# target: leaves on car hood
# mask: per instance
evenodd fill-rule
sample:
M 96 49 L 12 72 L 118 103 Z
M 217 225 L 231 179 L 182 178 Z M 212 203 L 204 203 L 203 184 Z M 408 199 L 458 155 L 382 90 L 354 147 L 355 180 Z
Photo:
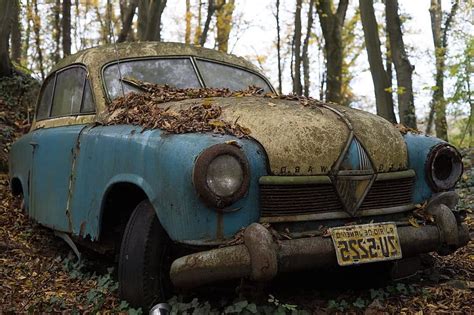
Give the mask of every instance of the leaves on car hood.
M 212 132 L 220 134 L 230 134 L 240 138 L 248 136 L 251 132 L 248 128 L 239 124 L 237 118 L 234 122 L 221 119 L 222 110 L 220 106 L 213 104 L 212 98 L 219 97 L 242 97 L 257 96 L 274 99 L 284 99 L 297 101 L 295 103 L 303 106 L 318 105 L 323 104 L 315 99 L 293 95 L 278 95 L 271 93 L 264 94 L 262 89 L 251 85 L 246 90 L 235 91 L 225 88 L 189 88 L 183 89 L 171 87 L 167 85 L 158 85 L 134 80 L 134 85 L 139 87 L 144 93 L 132 92 L 116 99 L 109 104 L 104 122 L 107 125 L 129 124 L 141 126 L 146 129 L 161 129 L 171 133 Z M 166 108 L 163 104 L 168 102 L 185 100 L 188 99 L 196 99 L 196 104 L 188 108 L 175 111 Z

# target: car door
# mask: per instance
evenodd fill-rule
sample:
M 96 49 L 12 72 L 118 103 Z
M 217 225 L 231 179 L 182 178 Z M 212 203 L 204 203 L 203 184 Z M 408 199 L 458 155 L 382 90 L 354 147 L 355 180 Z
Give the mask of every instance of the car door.
M 40 224 L 62 231 L 72 231 L 72 221 L 69 206 L 70 195 L 72 191 L 73 176 L 71 172 L 78 150 L 76 149 L 81 132 L 87 125 L 74 124 L 76 117 L 83 114 L 90 114 L 93 109 L 90 87 L 85 69 L 80 66 L 73 66 L 57 72 L 50 80 L 54 80 L 53 89 L 51 100 L 45 99 L 45 104 L 39 104 L 37 115 L 37 120 L 45 119 L 45 127 L 34 131 L 31 145 L 33 146 L 32 169 L 32 176 L 31 180 L 32 190 L 30 202 L 32 210 L 31 214 Z M 58 126 L 50 123 L 54 121 L 65 122 Z

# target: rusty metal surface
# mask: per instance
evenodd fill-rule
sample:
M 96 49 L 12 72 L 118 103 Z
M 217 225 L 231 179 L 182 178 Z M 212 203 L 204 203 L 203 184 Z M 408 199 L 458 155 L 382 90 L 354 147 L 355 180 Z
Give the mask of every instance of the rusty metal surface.
M 238 245 L 236 246 L 221 248 L 179 258 L 172 263 L 170 274 L 171 280 L 176 287 L 191 287 L 228 279 L 240 278 L 250 275 L 251 271 L 251 262 L 249 253 L 245 245 Z
M 269 280 L 276 276 L 278 270 L 277 253 L 277 245 L 274 243 L 272 235 L 268 229 L 257 223 L 254 223 L 245 229 L 244 236 L 244 242 L 250 255 L 251 261 L 251 279 L 259 281 Z
M 178 287 L 191 287 L 222 280 L 249 277 L 260 280 L 264 279 L 268 280 L 278 273 L 305 270 L 337 265 L 336 256 L 333 242 L 331 237 L 319 236 L 286 240 L 278 242 L 270 241 L 266 228 L 258 224 L 253 224 L 243 233 L 248 235 L 245 245 L 238 245 L 201 252 L 182 257 L 173 262 L 170 274 L 173 284 Z M 463 246 L 470 240 L 466 225 L 462 225 L 446 220 L 441 220 L 435 225 L 426 225 L 415 227 L 410 225 L 397 227 L 401 249 L 404 258 L 412 257 L 421 253 L 436 251 L 443 252 L 446 230 L 451 229 L 455 230 L 457 234 L 457 244 L 452 244 L 451 249 Z M 448 216 L 454 216 L 451 210 L 445 204 L 435 205 Z M 276 269 L 273 264 L 275 259 L 278 265 Z M 262 266 L 269 267 L 262 273 Z

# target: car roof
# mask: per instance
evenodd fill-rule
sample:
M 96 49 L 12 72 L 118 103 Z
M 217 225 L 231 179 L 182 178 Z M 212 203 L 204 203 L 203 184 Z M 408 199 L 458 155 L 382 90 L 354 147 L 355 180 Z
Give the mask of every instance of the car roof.
M 99 70 L 105 64 L 120 59 L 127 58 L 161 56 L 191 56 L 212 59 L 218 61 L 232 64 L 252 70 L 258 73 L 262 72 L 251 63 L 244 59 L 244 58 L 210 49 L 180 43 L 164 42 L 123 42 L 125 43 L 109 44 L 95 47 L 83 50 L 62 59 L 53 67 L 52 72 L 68 66 L 69 65 L 79 63 L 83 64 L 92 70 Z

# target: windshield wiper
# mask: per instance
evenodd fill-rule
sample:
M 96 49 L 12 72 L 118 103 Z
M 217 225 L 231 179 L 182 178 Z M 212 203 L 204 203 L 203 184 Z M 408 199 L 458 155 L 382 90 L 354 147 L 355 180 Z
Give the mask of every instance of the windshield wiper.
M 124 77 L 119 80 L 126 84 L 143 91 L 145 92 L 149 92 L 150 90 L 150 85 L 153 85 L 153 83 L 139 80 L 135 78 L 129 77 Z

